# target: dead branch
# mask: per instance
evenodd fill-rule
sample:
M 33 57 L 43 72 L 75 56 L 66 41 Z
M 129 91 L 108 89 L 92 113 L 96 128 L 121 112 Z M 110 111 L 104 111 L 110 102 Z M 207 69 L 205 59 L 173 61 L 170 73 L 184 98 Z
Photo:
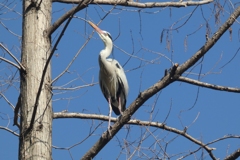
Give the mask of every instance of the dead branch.
M 51 84 L 52 84 L 60 78 L 63 74 L 67 72 L 70 67 L 76 59 L 83 49 L 87 44 L 90 40 L 94 32 L 92 32 L 92 33 L 82 46 L 75 55 L 72 59 L 70 63 L 68 65 L 57 77 L 52 80 Z
M 192 79 L 185 77 L 181 76 L 176 80 L 179 81 L 184 82 L 195 85 L 202 87 L 208 88 L 221 91 L 225 91 L 229 92 L 240 93 L 240 88 L 227 87 L 223 86 L 216 85 L 207 83 Z
M 163 123 L 147 121 L 141 121 L 136 119 L 134 120 L 129 120 L 126 124 L 136 125 L 145 126 L 149 126 L 153 127 L 158 128 L 172 132 L 182 136 L 186 138 L 203 148 L 210 154 L 212 154 L 211 151 L 214 150 L 215 150 L 215 148 L 211 148 L 206 145 L 208 144 L 205 144 L 202 142 L 194 138 L 188 134 L 186 133 L 186 129 L 182 130 L 182 131 L 175 128 L 171 127 L 168 126 Z M 104 115 L 93 114 L 77 113 L 71 113 L 59 112 L 53 114 L 53 119 L 67 118 L 71 118 L 90 119 L 94 119 L 98 120 L 107 121 L 109 120 L 109 117 Z M 118 120 L 118 118 L 111 117 L 111 122 L 116 122 L 120 121 L 120 116 Z
M 207 145 L 213 144 L 220 141 L 231 138 L 235 138 L 240 139 L 240 136 L 238 135 L 233 135 L 229 134 L 231 135 L 226 135 L 220 138 L 219 138 L 207 143 Z
M 9 32 L 13 35 L 19 38 L 19 39 L 23 38 L 21 36 L 17 34 L 12 31 L 3 23 L 2 22 L 1 20 L 0 23 L 8 32 Z
M 240 148 L 238 149 L 234 152 L 225 158 L 224 160 L 236 160 L 240 155 Z
M 92 2 L 92 0 L 85 0 L 81 1 L 77 1 L 79 2 L 75 3 L 79 5 L 75 7 L 70 10 L 61 17 L 56 21 L 53 24 L 46 32 L 46 36 L 51 36 L 52 33 L 67 19 L 72 16 L 77 12 L 83 9 L 88 6 L 88 4 Z
M 239 139 L 240 137 L 240 136 L 234 135 L 226 135 L 222 137 L 208 143 L 205 145 L 209 145 L 217 142 L 231 138 L 235 138 Z M 191 155 L 197 152 L 201 149 L 203 148 L 201 147 L 199 147 L 199 148 L 193 151 L 192 151 L 189 153 L 177 159 L 180 160 L 181 160 L 189 156 L 190 155 Z M 235 154 L 233 158 L 231 155 L 232 155 L 236 153 L 236 152 L 240 152 L 239 148 L 238 150 L 237 150 L 233 153 L 225 158 L 226 160 L 229 156 L 230 159 L 227 160 L 234 160 L 238 158 L 240 155 L 238 155 L 238 157 L 235 157 Z M 215 149 L 214 147 L 213 149 Z
M 6 102 L 10 105 L 13 110 L 15 109 L 14 105 L 10 102 L 4 94 L 0 92 L 0 96 L 2 96 Z
M 141 8 L 147 8 L 172 7 L 184 7 L 191 6 L 204 5 L 213 2 L 213 0 L 209 0 L 195 1 L 188 1 L 170 2 L 148 2 L 144 3 L 131 1 L 125 0 L 117 0 L 119 1 L 113 0 L 95 0 L 90 4 L 95 4 L 112 5 L 116 5 L 132 7 Z M 53 0 L 53 2 L 55 2 L 71 4 L 75 3 L 75 4 L 79 3 L 79 0 Z
M 0 92 L 0 94 L 11 107 L 14 111 L 14 120 L 13 125 L 16 125 L 19 129 L 20 127 L 20 125 L 18 123 L 18 115 L 19 117 L 18 112 L 21 105 L 20 102 L 21 104 L 20 99 L 20 94 L 18 100 L 16 107 L 14 107 L 14 106 L 5 96 L 5 95 Z
M 19 134 L 13 131 L 6 127 L 0 126 L 0 129 L 2 129 L 7 131 L 11 133 L 16 136 L 19 136 Z
M 84 139 L 77 143 L 72 145 L 73 146 L 63 148 L 63 147 L 52 146 L 53 148 L 58 149 L 65 150 L 69 150 L 73 148 L 78 145 L 82 144 L 84 142 L 90 137 L 94 134 L 94 133 L 102 124 L 103 123 L 99 123 L 95 128 L 94 127 L 92 131 L 91 129 L 91 131 Z
M 191 6 L 204 5 L 213 2 L 213 0 L 192 1 L 176 2 L 151 2 L 143 3 L 125 0 L 121 0 L 117 1 L 113 0 L 94 0 L 89 3 L 90 4 L 95 4 L 100 5 L 98 4 L 109 5 L 115 5 L 131 7 L 142 8 L 150 8 L 159 7 L 157 8 L 164 7 L 184 7 Z M 87 4 L 86 5 L 82 5 L 80 8 L 76 9 L 76 7 L 73 8 L 67 12 L 52 25 L 46 32 L 49 37 L 70 15 L 79 11 L 87 7 L 88 3 L 83 2 L 83 4 Z M 53 0 L 52 2 L 66 3 L 69 4 L 78 4 L 82 1 L 76 0 Z
M 9 63 L 11 64 L 18 68 L 20 70 L 26 71 L 25 70 L 25 68 L 18 60 L 5 46 L 1 43 L 0 42 L 0 47 L 2 47 L 15 61 L 19 64 L 17 65 L 12 63 L 14 62 Z M 4 58 L 0 57 L 1 58 L 3 59 Z M 7 62 L 6 59 L 5 61 Z
M 98 84 L 98 82 L 94 82 L 89 84 L 88 84 L 75 87 L 67 87 L 53 86 L 52 89 L 55 90 L 76 90 L 91 86 L 93 86 L 97 84 Z
M 23 15 L 19 12 L 18 12 L 15 10 L 16 6 L 12 7 L 14 8 L 9 8 L 8 6 L 3 3 L 0 3 L 0 7 L 1 6 L 5 8 L 11 12 L 13 12 L 20 16 L 21 16 Z
M 2 60 L 12 65 L 20 70 L 22 68 L 16 64 L 15 63 L 8 60 L 2 57 L 0 57 L 0 60 Z

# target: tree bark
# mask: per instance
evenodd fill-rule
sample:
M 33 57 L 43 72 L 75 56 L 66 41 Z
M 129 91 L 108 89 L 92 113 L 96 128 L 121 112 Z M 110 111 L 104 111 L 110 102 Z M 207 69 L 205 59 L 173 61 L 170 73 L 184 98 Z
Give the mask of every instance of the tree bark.
M 50 160 L 52 152 L 51 145 L 52 147 L 52 111 L 50 83 L 51 83 L 51 75 L 50 66 L 48 66 L 44 79 L 43 84 L 40 88 L 40 95 L 38 99 L 37 96 L 39 88 L 43 73 L 43 70 L 50 52 L 51 50 L 51 42 L 50 37 L 46 37 L 45 30 L 50 27 L 51 23 L 51 11 L 52 7 L 51 0 L 23 0 L 23 22 L 22 31 L 23 29 L 22 38 L 22 65 L 26 68 L 26 72 L 21 74 L 21 87 L 20 85 L 21 93 L 21 112 L 20 125 L 19 148 L 19 159 L 22 160 L 28 159 L 29 160 L 37 159 L 40 160 Z

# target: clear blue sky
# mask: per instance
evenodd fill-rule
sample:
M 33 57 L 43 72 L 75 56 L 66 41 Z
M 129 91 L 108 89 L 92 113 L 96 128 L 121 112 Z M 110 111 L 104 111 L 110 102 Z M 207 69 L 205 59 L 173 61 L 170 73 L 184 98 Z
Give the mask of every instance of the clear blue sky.
M 223 11 L 221 12 L 219 25 L 215 23 L 213 10 L 214 4 L 198 7 L 189 20 L 187 20 L 195 7 L 177 8 L 165 8 L 145 9 L 138 13 L 136 8 L 129 8 L 118 6 L 104 20 L 99 27 L 110 32 L 117 47 L 114 47 L 113 57 L 123 65 L 127 62 L 130 53 L 134 55 L 124 67 L 130 87 L 127 105 L 131 104 L 141 91 L 147 89 L 163 77 L 165 69 L 169 69 L 171 64 L 167 57 L 175 63 L 181 64 L 189 58 L 205 43 L 206 25 L 203 15 L 208 22 L 212 35 L 225 21 L 232 10 L 227 1 Z M 189 126 L 187 132 L 195 138 L 207 143 L 229 134 L 240 135 L 239 120 L 240 122 L 239 94 L 219 91 L 203 88 L 180 82 L 175 82 L 147 101 L 131 118 L 136 119 L 163 122 L 171 109 L 170 114 L 166 121 L 166 125 L 183 131 L 185 126 Z M 231 37 L 228 31 L 206 55 L 200 63 L 183 75 L 194 79 L 213 84 L 238 88 L 240 76 L 239 71 L 239 55 L 234 56 L 239 47 L 239 24 L 235 23 L 232 27 L 233 33 Z M 186 139 L 175 134 L 158 129 L 141 126 L 130 126 L 130 133 L 125 126 L 108 145 L 97 155 L 95 159 L 117 159 L 126 159 L 126 149 L 121 150 L 120 144 L 124 146 L 124 141 L 136 142 L 129 146 L 132 154 L 140 139 L 140 135 L 148 137 L 141 145 L 141 152 L 136 153 L 133 159 L 137 159 L 138 154 L 145 153 L 153 157 L 153 152 L 148 151 L 150 146 L 157 151 L 161 150 L 158 145 L 154 146 L 156 137 L 161 145 L 168 143 L 167 152 L 169 156 L 191 150 L 197 150 L 198 146 Z M 90 113 L 108 115 L 108 104 L 102 94 L 98 84 L 75 91 L 54 91 L 53 104 L 54 113 L 62 111 Z M 61 86 L 73 81 L 64 87 L 73 87 L 98 82 L 98 55 L 104 44 L 95 32 L 93 37 L 79 55 L 67 73 L 56 82 L 53 86 Z M 83 21 L 78 19 L 73 19 L 58 47 L 52 60 L 52 78 L 58 76 L 82 46 L 93 29 Z M 82 141 L 95 126 L 102 122 L 97 120 L 67 119 L 53 120 L 53 145 L 59 147 L 69 147 Z M 71 159 L 71 154 L 74 159 L 79 159 L 99 138 L 107 128 L 107 122 L 104 122 L 90 138 L 70 150 L 70 153 L 66 150 L 53 149 L 53 159 Z M 18 153 L 18 138 L 1 129 L 0 150 L 1 159 L 17 159 Z M 0 24 L 0 42 L 7 46 L 17 58 L 21 57 L 20 49 L 21 45 L 20 39 L 9 32 Z M 218 158 L 222 159 L 228 154 L 239 148 L 240 143 L 239 139 L 230 139 L 209 145 L 217 149 L 212 153 Z M 91 5 L 86 9 L 75 15 L 83 17 L 97 23 L 113 6 Z M 0 101 L 0 125 L 17 131 L 17 127 L 12 126 L 13 111 L 1 96 Z M 11 31 L 21 36 L 21 16 L 11 12 L 3 15 L 0 19 Z M 14 81 L 14 86 L 5 91 L 7 84 L 0 89 L 14 106 L 17 100 L 19 83 Z M 2 83 L 17 71 L 5 62 L 0 62 L 0 82 Z M 59 4 L 53 4 L 53 22 L 70 9 L 73 5 Z M 171 49 L 167 50 L 167 33 L 164 34 L 162 44 L 160 39 L 163 29 L 176 28 L 182 25 L 179 29 L 168 33 L 171 41 Z M 16 11 L 22 14 L 22 4 L 16 1 Z M 61 26 L 52 37 L 54 43 L 62 28 Z M 211 159 L 205 151 L 204 158 Z M 1 52 L 0 56 L 9 57 Z M 154 106 L 153 115 L 149 114 Z M 201 150 L 196 154 L 200 158 Z M 192 159 L 195 157 L 191 156 L 186 159 Z M 17 18 L 12 21 L 8 18 Z M 151 136 L 149 129 L 155 137 Z M 121 48 L 125 53 L 116 48 Z M 12 119 L 9 123 L 8 116 Z M 176 138 L 173 142 L 169 142 L 174 138 Z M 192 110 L 186 111 L 193 106 Z M 233 57 L 235 59 L 228 63 Z M 19 77 L 18 72 L 15 78 Z

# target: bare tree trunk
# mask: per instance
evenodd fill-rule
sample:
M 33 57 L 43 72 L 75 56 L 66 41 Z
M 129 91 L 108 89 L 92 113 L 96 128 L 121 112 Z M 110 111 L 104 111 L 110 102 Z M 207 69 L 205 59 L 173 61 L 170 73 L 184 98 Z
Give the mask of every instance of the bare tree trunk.
M 44 32 L 51 24 L 51 11 L 52 7 L 51 0 L 23 0 L 23 23 L 22 46 L 22 63 L 26 69 L 26 73 L 21 73 L 21 114 L 20 127 L 21 129 L 19 141 L 19 159 L 22 160 L 26 159 L 31 160 L 36 159 L 40 160 L 42 159 L 47 160 L 51 160 L 52 148 L 51 150 L 52 142 L 52 113 L 51 94 L 50 87 L 51 77 L 50 66 L 47 68 L 45 77 L 41 88 L 39 93 L 39 88 L 43 73 L 43 69 L 45 65 L 51 49 L 51 44 L 50 37 L 46 37 Z M 38 95 L 40 95 L 38 99 Z

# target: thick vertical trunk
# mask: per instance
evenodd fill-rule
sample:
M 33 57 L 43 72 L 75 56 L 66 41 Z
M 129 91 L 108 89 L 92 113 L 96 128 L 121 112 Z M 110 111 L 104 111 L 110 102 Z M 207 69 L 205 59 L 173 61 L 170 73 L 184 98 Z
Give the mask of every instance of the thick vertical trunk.
M 51 11 L 52 7 L 51 0 L 23 0 L 23 18 L 22 51 L 22 63 L 26 69 L 26 74 L 21 74 L 21 118 L 20 122 L 21 130 L 21 135 L 19 139 L 19 159 L 22 160 L 28 159 L 29 160 L 37 159 L 38 160 L 44 159 L 45 160 L 50 160 L 52 151 L 51 147 L 52 143 L 52 110 L 50 85 L 51 79 L 50 66 L 48 67 L 41 90 L 41 93 L 36 106 L 35 103 L 43 72 L 43 69 L 50 52 L 51 43 L 50 38 L 45 36 L 44 32 L 51 24 Z M 33 111 L 37 106 L 36 114 L 32 128 L 30 132 L 26 132 L 30 126 L 30 123 L 32 119 Z

